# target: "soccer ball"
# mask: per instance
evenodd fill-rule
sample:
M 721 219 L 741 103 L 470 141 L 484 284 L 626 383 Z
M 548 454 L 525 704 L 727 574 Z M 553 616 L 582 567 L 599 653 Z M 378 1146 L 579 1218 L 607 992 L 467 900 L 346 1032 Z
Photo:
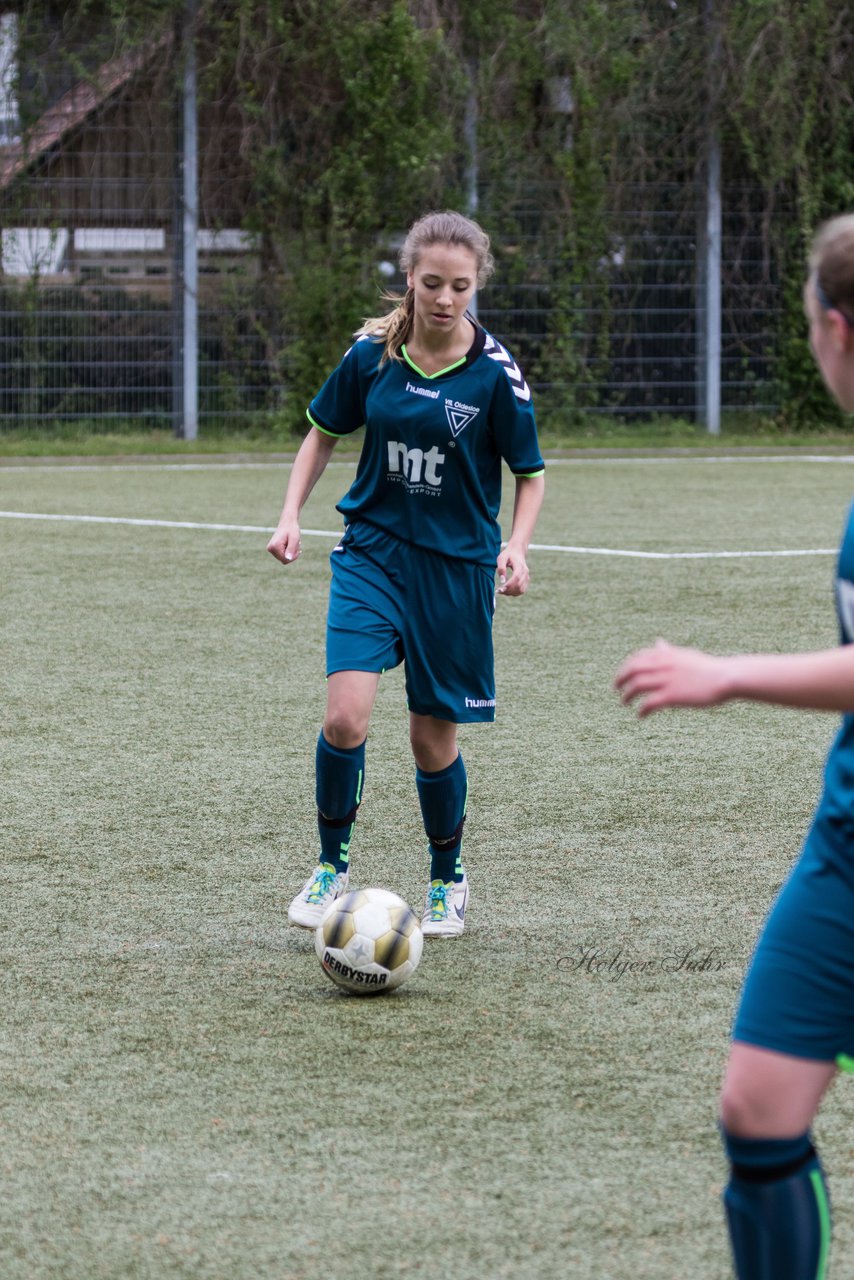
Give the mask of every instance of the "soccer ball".
M 377 887 L 349 892 L 334 900 L 325 911 L 315 935 L 315 948 L 323 969 L 334 983 L 349 992 L 364 995 L 378 994 L 398 988 L 414 972 L 421 958 L 423 937 L 418 919 L 405 901 L 392 892 Z

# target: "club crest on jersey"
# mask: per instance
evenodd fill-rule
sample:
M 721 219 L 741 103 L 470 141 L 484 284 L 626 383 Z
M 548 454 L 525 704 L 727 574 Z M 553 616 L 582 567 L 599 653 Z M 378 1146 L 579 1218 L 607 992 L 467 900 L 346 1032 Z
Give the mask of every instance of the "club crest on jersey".
M 479 407 L 464 404 L 458 401 L 453 401 L 445 399 L 445 410 L 452 435 L 455 439 L 477 416 L 479 412 Z

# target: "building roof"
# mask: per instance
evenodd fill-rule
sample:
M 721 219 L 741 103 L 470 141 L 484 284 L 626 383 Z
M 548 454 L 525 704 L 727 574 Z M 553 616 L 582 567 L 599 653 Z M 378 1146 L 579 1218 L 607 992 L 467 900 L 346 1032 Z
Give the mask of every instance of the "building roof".
M 62 141 L 120 89 L 160 51 L 172 43 L 171 33 L 167 32 L 101 65 L 91 79 L 79 82 L 46 110 L 20 142 L 0 147 L 0 189 L 8 187 L 15 178 Z

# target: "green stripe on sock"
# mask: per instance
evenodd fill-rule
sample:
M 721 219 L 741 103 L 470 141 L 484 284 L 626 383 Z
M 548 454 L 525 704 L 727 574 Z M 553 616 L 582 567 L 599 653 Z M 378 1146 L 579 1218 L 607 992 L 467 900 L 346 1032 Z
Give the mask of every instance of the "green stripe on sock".
M 355 826 L 355 822 L 350 826 L 346 842 L 340 842 L 339 849 L 340 861 L 344 864 L 345 868 L 349 865 L 349 851 Z
M 839 1054 L 836 1059 L 836 1064 L 841 1071 L 848 1073 L 854 1073 L 854 1058 L 845 1054 Z
M 825 1187 L 820 1170 L 816 1169 L 810 1173 L 810 1179 L 816 1199 L 819 1217 L 820 1237 L 819 1257 L 815 1280 L 825 1280 L 831 1232 L 830 1212 Z

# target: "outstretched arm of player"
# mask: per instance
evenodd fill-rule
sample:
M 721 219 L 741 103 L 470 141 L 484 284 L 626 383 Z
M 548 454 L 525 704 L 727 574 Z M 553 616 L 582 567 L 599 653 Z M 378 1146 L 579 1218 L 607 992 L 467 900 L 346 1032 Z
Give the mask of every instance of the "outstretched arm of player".
M 517 477 L 512 526 L 509 540 L 497 558 L 497 570 L 499 578 L 499 594 L 518 597 L 527 590 L 531 578 L 526 559 L 528 548 L 543 501 L 544 491 L 544 474 L 530 477 L 524 476 Z
M 788 655 L 759 654 L 718 657 L 691 648 L 677 647 L 659 639 L 654 647 L 638 651 L 629 657 L 618 670 L 614 683 L 625 705 L 638 699 L 638 713 L 641 717 L 668 707 L 708 707 L 738 698 L 798 708 L 839 712 L 854 711 L 854 645 L 845 645 L 830 650 Z
M 338 439 L 325 433 L 312 426 L 305 438 L 296 456 L 286 494 L 283 509 L 275 531 L 266 548 L 273 556 L 284 564 L 289 564 L 299 556 L 301 549 L 299 518 L 303 506 L 326 466 Z

